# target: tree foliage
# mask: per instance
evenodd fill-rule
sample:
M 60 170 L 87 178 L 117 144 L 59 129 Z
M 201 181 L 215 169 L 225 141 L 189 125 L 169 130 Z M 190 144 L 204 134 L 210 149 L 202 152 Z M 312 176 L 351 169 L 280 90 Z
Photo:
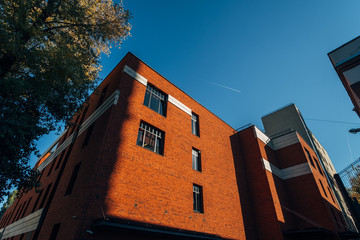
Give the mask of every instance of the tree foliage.
M 356 198 L 359 203 L 360 201 L 360 167 L 358 166 L 357 166 L 352 169 L 352 171 L 353 173 L 351 178 L 350 179 L 351 188 L 347 190 L 349 191 L 350 197 L 355 198 Z
M 124 38 L 128 36 L 131 27 L 128 22 L 130 15 L 128 11 L 123 8 L 122 4 L 113 3 L 112 0 L 0 0 L 0 159 L 1 163 L 0 172 L 0 201 L 12 186 L 26 189 L 33 185 L 36 174 L 28 165 L 29 157 L 36 149 L 35 142 L 43 135 L 55 130 L 59 123 L 66 123 L 69 118 L 86 98 L 98 79 L 98 73 L 100 69 L 99 58 L 102 53 L 108 54 L 112 45 L 119 46 Z
M 6 201 L 3 205 L 0 210 L 0 217 L 1 219 L 3 215 L 8 208 L 12 205 L 16 198 L 18 194 L 18 191 L 16 190 L 9 194 L 9 195 Z

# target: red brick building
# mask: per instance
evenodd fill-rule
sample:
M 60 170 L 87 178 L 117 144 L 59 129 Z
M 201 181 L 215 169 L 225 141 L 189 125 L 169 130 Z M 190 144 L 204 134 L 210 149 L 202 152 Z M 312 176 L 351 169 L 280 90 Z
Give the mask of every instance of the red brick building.
M 301 137 L 295 130 L 285 131 L 270 139 L 255 126 L 250 126 L 231 137 L 237 176 L 246 235 L 250 239 L 345 239 L 356 236 L 345 223 L 340 209 L 330 188 L 322 168 L 313 150 Z
M 35 167 L 41 171 L 40 181 L 42 185 L 38 192 L 33 190 L 17 199 L 0 220 L 1 239 L 215 239 L 343 239 L 348 231 L 339 214 L 339 207 L 332 199 L 332 193 L 312 151 L 295 131 L 270 139 L 253 125 L 238 132 L 228 125 L 129 52 L 124 58 L 92 94 L 80 113 L 73 117 L 74 124 L 65 131 L 37 163 Z
M 360 36 L 345 44 L 332 51 L 328 54 L 333 66 L 337 73 L 354 106 L 354 110 L 360 118 Z

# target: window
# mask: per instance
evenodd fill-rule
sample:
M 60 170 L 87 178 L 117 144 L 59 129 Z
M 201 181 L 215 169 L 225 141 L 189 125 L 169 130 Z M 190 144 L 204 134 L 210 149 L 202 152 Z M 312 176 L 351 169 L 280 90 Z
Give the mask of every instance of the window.
M 17 220 L 17 216 L 21 213 L 21 209 L 20 211 L 21 207 L 25 204 L 22 205 L 21 203 L 17 209 L 17 211 L 13 219 L 13 223 L 14 222 Z
M 31 196 L 22 214 L 21 218 L 23 218 L 25 214 L 32 199 Z
M 74 186 L 74 184 L 76 180 L 80 167 L 81 163 L 77 164 L 74 168 L 71 178 L 68 185 L 64 196 L 70 195 Z
M 76 118 L 76 119 L 74 123 L 71 124 L 73 125 L 70 125 L 72 128 L 70 132 L 69 136 L 73 133 L 76 128 L 80 115 L 80 113 Z M 87 108 L 86 109 L 87 111 Z
M 201 155 L 200 151 L 194 148 L 192 150 L 192 167 L 193 169 L 201 172 Z
M 322 183 L 320 179 L 319 180 L 320 184 L 324 193 L 327 198 L 328 196 Z
M 27 205 L 26 201 L 25 201 L 20 211 L 18 216 L 16 218 L 16 222 L 19 218 L 20 220 L 20 218 L 23 213 L 23 211 L 26 205 Z
M 43 207 L 45 203 L 45 201 L 50 190 L 52 183 L 50 183 L 47 188 L 45 192 L 44 196 L 41 202 L 39 207 L 40 209 L 43 208 Z
M 90 138 L 94 129 L 95 123 L 94 121 L 88 128 L 87 131 L 84 141 L 81 148 L 83 148 L 87 146 L 89 144 Z M 104 101 L 105 96 L 108 86 L 104 87 L 100 95 L 96 109 L 98 109 Z M 83 121 L 84 116 L 83 114 L 82 121 Z M 86 110 L 87 112 L 87 109 Z
M 57 156 L 52 162 L 52 164 L 47 175 L 47 176 L 51 176 L 50 175 L 55 164 L 58 158 Z
M 331 189 L 328 187 L 327 188 L 332 199 L 335 204 L 335 200 L 332 193 Z
M 310 154 L 308 150 L 304 148 L 304 149 L 306 153 L 307 157 L 309 160 L 312 166 L 316 169 L 316 167 L 313 161 L 313 159 L 312 159 Z
M 194 212 L 203 213 L 203 196 L 202 187 L 198 185 L 194 184 L 193 185 L 193 208 Z
M 106 93 L 108 88 L 108 85 L 104 87 L 100 95 L 100 97 L 96 108 L 97 108 L 103 103 L 105 96 Z
M 145 95 L 144 104 L 146 106 L 158 113 L 164 116 L 166 116 L 166 111 L 167 95 L 160 90 L 153 86 L 149 84 L 148 83 Z
M 62 154 L 61 154 L 58 162 L 56 166 L 55 170 L 59 168 L 61 162 L 66 151 L 66 150 L 65 148 L 62 152 Z
M 140 124 L 139 133 L 138 131 L 137 145 L 138 145 L 151 151 L 159 154 L 163 155 L 164 143 L 164 132 L 144 122 L 141 122 Z
M 38 197 L 35 203 L 31 212 L 33 213 L 34 212 L 41 197 L 43 192 L 43 189 L 39 191 L 41 192 L 38 193 Z
M 1 227 L 2 229 L 8 222 L 9 218 L 11 218 L 11 214 L 9 213 L 6 217 L 6 218 L 3 223 Z
M 192 113 L 191 120 L 192 129 L 192 133 L 197 136 L 199 136 L 199 116 L 197 115 L 198 114 Z
M 88 127 L 87 132 L 83 143 L 81 148 L 82 148 L 86 147 L 89 143 L 90 137 L 93 131 L 95 123 L 94 123 L 92 124 L 91 124 L 89 128 Z
M 320 174 L 324 176 L 324 174 L 321 167 L 320 166 L 318 161 L 316 161 L 318 160 L 314 158 L 314 160 L 317 166 L 320 173 Z
M 49 239 L 53 239 L 55 240 L 57 237 L 59 231 L 60 225 L 60 223 L 56 224 L 55 224 L 52 229 Z

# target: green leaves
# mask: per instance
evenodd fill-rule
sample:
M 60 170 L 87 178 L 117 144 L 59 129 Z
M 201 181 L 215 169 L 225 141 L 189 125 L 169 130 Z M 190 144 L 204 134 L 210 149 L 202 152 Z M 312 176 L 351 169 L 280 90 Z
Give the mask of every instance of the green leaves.
M 359 202 L 360 200 L 360 167 L 358 166 L 354 167 L 351 170 L 353 173 L 349 180 L 350 184 L 351 184 L 351 188 L 349 189 L 348 190 L 351 197 L 356 197 Z
M 0 218 L 2 217 L 6 210 L 6 209 L 10 207 L 15 200 L 18 194 L 18 191 L 16 190 L 14 191 L 8 195 L 7 201 L 5 202 L 0 210 Z
M 108 53 L 112 44 L 120 46 L 122 40 L 128 36 L 131 27 L 128 22 L 130 15 L 128 11 L 124 10 L 121 4 L 115 4 L 110 0 L 0 0 L 0 158 L 1 162 L 0 175 L 0 200 L 11 186 L 22 187 L 26 185 L 24 179 L 29 178 L 32 173 L 27 163 L 30 155 L 36 148 L 35 141 L 41 136 L 55 129 L 58 123 L 66 123 L 87 97 L 90 90 L 94 88 L 97 81 L 100 68 L 99 57 L 101 53 Z

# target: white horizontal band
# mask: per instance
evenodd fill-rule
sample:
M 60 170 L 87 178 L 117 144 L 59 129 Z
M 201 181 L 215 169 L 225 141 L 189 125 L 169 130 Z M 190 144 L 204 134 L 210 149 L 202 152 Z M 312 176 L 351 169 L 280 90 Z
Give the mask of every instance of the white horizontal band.
M 285 135 L 275 138 L 273 138 L 271 142 L 272 142 L 273 149 L 276 150 L 292 145 L 300 142 L 300 140 L 296 132 L 295 131 L 290 133 L 289 133 Z
M 25 233 L 35 230 L 38 226 L 42 215 L 43 209 L 43 208 L 38 210 L 15 222 L 9 225 L 2 229 L 0 229 L 0 233 L 3 233 L 1 239 L 4 239 L 19 235 Z
M 123 71 L 129 75 L 142 84 L 146 86 L 147 86 L 148 80 L 144 77 L 138 73 L 134 70 L 129 67 L 126 64 Z M 191 116 L 192 114 L 192 113 L 191 109 L 181 102 L 172 96 L 170 95 L 168 95 L 168 101 L 186 113 Z
M 179 101 L 175 98 L 170 95 L 168 95 L 168 101 L 186 113 L 191 116 L 192 114 L 192 113 L 191 109 L 184 104 Z
M 308 163 L 304 163 L 300 164 L 290 167 L 282 169 L 280 169 L 275 166 L 265 159 L 262 158 L 262 159 L 265 169 L 282 179 L 284 180 L 300 176 L 305 175 L 311 173 L 311 171 L 310 167 Z
M 126 73 L 144 85 L 147 86 L 147 84 L 148 80 L 146 78 L 139 74 L 128 66 L 126 64 L 123 70 Z
M 96 109 L 81 125 L 79 129 L 78 136 L 82 133 L 94 122 L 108 109 L 113 105 L 116 105 L 118 101 L 120 94 L 120 90 L 116 90 L 113 94 L 106 99 L 103 104 Z M 57 147 L 55 151 L 51 153 L 49 157 L 48 157 L 38 166 L 37 170 L 41 171 L 67 147 L 72 141 L 75 133 L 74 133 L 67 137 L 67 138 L 61 145 Z M 56 145 L 57 141 L 59 141 L 59 137 L 52 145 L 52 146 Z M 44 156 L 49 152 L 50 147 L 47 152 L 46 152 L 41 156 Z M 64 130 L 64 132 L 61 136 L 66 132 Z
M 270 138 L 264 133 L 255 126 L 254 127 L 254 133 L 256 137 L 266 144 L 268 144 L 270 142 Z

